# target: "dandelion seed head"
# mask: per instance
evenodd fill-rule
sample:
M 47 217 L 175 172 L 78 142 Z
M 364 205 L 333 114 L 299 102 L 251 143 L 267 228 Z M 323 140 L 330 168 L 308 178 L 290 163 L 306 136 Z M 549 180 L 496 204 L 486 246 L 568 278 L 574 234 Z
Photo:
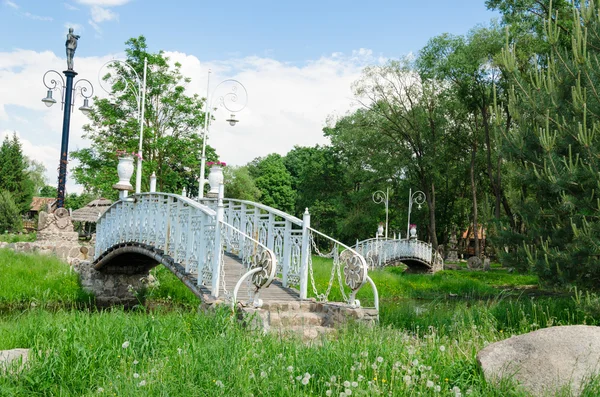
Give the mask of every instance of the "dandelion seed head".
M 265 371 L 261 371 L 260 377 L 261 376 L 263 378 L 267 377 L 267 373 Z
M 356 388 L 357 386 L 358 388 L 358 382 L 354 381 L 351 383 L 351 386 Z
M 133 363 L 133 365 L 137 365 L 139 363 L 138 360 L 134 360 Z
M 101 387 L 98 387 L 97 392 L 98 393 L 103 393 L 104 391 L 105 390 Z
M 426 383 L 426 387 L 428 388 L 432 388 L 434 386 L 434 382 L 430 380 L 429 379 Z
M 218 379 L 215 383 L 215 385 L 221 388 L 225 387 L 224 386 L 223 382 L 219 380 Z
M 378 358 L 377 356 L 377 362 L 382 363 L 384 361 L 383 357 L 379 356 Z
M 122 345 L 122 348 L 125 349 L 129 347 L 130 346 L 130 342 L 129 341 L 125 341 Z
M 138 378 L 141 376 L 137 373 L 135 373 L 134 372 L 133 377 L 137 379 Z
M 444 352 L 446 349 L 444 345 L 441 345 L 439 348 L 441 352 Z
M 310 378 L 304 377 L 302 380 L 302 384 L 305 385 L 307 385 L 309 382 Z
M 293 372 L 294 367 L 290 365 L 290 366 L 287 367 L 287 371 L 289 372 Z
M 143 380 L 139 382 L 139 386 L 142 387 L 146 385 L 146 381 L 144 380 Z

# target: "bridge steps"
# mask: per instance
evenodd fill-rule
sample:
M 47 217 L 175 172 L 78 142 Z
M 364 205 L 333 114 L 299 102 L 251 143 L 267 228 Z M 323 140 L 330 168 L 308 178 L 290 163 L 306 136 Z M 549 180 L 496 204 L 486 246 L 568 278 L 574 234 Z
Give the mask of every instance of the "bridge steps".
M 299 338 L 306 342 L 313 342 L 328 335 L 332 335 L 336 333 L 335 329 L 326 308 L 327 304 L 316 303 L 313 299 L 304 301 L 269 301 L 264 303 L 262 308 L 258 309 L 253 307 L 239 307 L 240 311 L 240 315 L 245 321 L 250 322 L 250 327 L 269 333 L 277 335 L 283 338 Z

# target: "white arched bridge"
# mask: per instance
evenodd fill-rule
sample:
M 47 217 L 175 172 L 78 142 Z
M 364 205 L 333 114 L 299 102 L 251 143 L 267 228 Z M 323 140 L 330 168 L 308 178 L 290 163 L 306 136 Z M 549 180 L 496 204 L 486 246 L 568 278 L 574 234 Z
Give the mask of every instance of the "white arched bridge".
M 425 242 L 415 239 L 396 239 L 372 238 L 355 243 L 354 250 L 364 257 L 370 269 L 380 268 L 386 266 L 395 265 L 399 263 L 405 264 L 410 272 L 436 272 L 443 269 L 444 262 L 440 254 L 434 249 L 430 243 Z
M 220 199 L 204 199 L 199 202 L 179 195 L 163 193 L 141 193 L 116 202 L 97 221 L 96 247 L 93 268 L 101 273 L 130 275 L 143 274 L 160 263 L 170 270 L 193 292 L 202 299 L 210 298 L 232 302 L 246 302 L 257 307 L 270 300 L 305 300 L 311 296 L 320 301 L 328 301 L 335 283 L 339 296 L 352 307 L 359 307 L 360 303 L 356 298 L 357 293 L 367 282 L 373 290 L 374 304 L 378 309 L 378 297 L 375 285 L 368 275 L 368 266 L 364 258 L 353 249 L 310 227 L 310 216 L 306 210 L 303 220 L 262 204 L 247 201 L 223 198 L 221 184 Z M 329 257 L 329 283 L 324 286 L 316 284 L 313 275 L 313 254 Z M 328 254 L 322 254 L 323 247 L 327 247 Z
M 352 248 L 312 228 L 308 211 L 300 219 L 270 207 L 254 202 L 223 198 L 221 185 L 220 199 L 204 199 L 199 202 L 183 196 L 164 193 L 143 193 L 134 195 L 113 204 L 98 220 L 93 268 L 102 274 L 129 275 L 146 274 L 153 267 L 162 264 L 169 269 L 193 292 L 201 299 L 223 300 L 235 304 L 239 301 L 247 306 L 260 307 L 266 301 L 302 301 L 312 297 L 321 302 L 330 301 L 334 285 L 335 297 L 355 308 L 361 306 L 355 295 L 368 283 L 372 291 L 374 306 L 378 310 L 378 296 L 376 287 L 368 274 L 369 269 L 400 261 L 410 266 L 421 266 L 433 271 L 440 268 L 441 259 L 428 244 L 414 240 L 367 240 Z M 330 261 L 319 261 L 319 273 L 327 275 L 328 283 L 315 283 L 313 260 L 315 256 L 328 257 Z

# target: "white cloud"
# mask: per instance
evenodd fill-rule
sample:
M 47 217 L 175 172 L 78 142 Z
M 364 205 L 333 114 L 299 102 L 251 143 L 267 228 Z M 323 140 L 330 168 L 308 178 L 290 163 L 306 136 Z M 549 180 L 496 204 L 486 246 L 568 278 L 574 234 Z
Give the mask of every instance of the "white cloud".
M 96 23 L 100 23 L 106 21 L 117 20 L 119 15 L 108 9 L 97 6 L 92 6 L 90 11 L 92 20 Z
M 20 7 L 17 4 L 9 0 L 4 0 L 4 3 L 5 5 L 15 9 L 17 9 Z
M 24 12 L 23 15 L 28 18 L 35 20 L 46 21 L 53 21 L 53 17 L 35 15 L 28 12 Z
M 73 28 L 74 32 L 76 32 L 76 34 L 78 34 L 85 31 L 85 29 L 83 25 L 76 23 L 68 22 L 63 25 L 68 32 L 69 27 L 70 28 Z
M 102 30 L 99 25 L 94 22 L 95 21 L 89 20 L 88 21 L 88 22 L 93 28 L 97 33 L 97 34 L 101 34 L 102 32 Z
M 80 10 L 76 7 L 68 3 L 64 2 L 63 4 L 66 9 L 70 11 L 77 11 Z
M 212 69 L 210 88 L 214 90 L 220 81 L 230 78 L 236 79 L 244 84 L 248 92 L 248 106 L 235 116 L 241 121 L 233 128 L 225 122 L 230 113 L 223 108 L 214 113 L 215 120 L 211 126 L 209 141 L 223 160 L 233 165 L 243 165 L 255 158 L 275 152 L 285 155 L 294 145 L 311 146 L 328 142 L 321 132 L 331 114 L 342 115 L 351 109 L 353 98 L 350 85 L 359 77 L 364 66 L 381 61 L 366 50 L 359 50 L 350 55 L 334 54 L 298 66 L 281 62 L 271 58 L 250 57 L 214 62 L 203 61 L 192 55 L 176 52 L 165 53 L 171 60 L 182 64 L 182 73 L 193 79 L 187 88 L 189 93 L 206 96 L 207 69 Z M 47 168 L 49 181 L 56 181 L 62 125 L 62 114 L 59 103 L 48 109 L 39 101 L 46 95 L 46 89 L 40 80 L 47 69 L 64 70 L 65 60 L 53 53 L 16 50 L 11 52 L 0 52 L 0 86 L 12 95 L 0 95 L 0 131 L 18 131 L 21 137 L 28 142 L 28 152 L 42 161 Z M 105 96 L 97 82 L 99 69 L 106 62 L 116 57 L 110 54 L 102 57 L 75 57 L 75 68 L 79 78 L 89 79 L 94 85 L 96 95 Z M 88 120 L 76 109 L 71 118 L 70 150 L 89 146 L 89 141 L 82 138 L 82 127 Z M 76 189 L 72 179 L 68 179 L 68 191 Z M 82 98 L 76 98 L 76 108 L 80 106 Z M 215 92 L 216 97 L 227 92 Z M 30 120 L 26 125 L 23 118 Z M 56 92 L 55 99 L 61 96 Z

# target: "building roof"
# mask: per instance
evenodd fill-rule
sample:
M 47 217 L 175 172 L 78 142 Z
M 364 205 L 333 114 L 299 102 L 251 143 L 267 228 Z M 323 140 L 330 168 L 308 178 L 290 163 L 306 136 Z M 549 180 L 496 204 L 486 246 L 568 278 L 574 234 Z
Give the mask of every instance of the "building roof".
M 71 216 L 72 221 L 87 222 L 91 222 L 95 223 L 100 216 L 112 205 L 112 201 L 104 198 L 99 198 L 89 203 L 84 207 L 74 211 L 72 211 Z
M 55 204 L 56 198 L 52 197 L 53 198 L 45 197 L 32 197 L 32 202 L 30 206 L 30 211 L 38 212 L 41 211 L 45 211 L 47 205 L 51 205 L 53 207 Z

